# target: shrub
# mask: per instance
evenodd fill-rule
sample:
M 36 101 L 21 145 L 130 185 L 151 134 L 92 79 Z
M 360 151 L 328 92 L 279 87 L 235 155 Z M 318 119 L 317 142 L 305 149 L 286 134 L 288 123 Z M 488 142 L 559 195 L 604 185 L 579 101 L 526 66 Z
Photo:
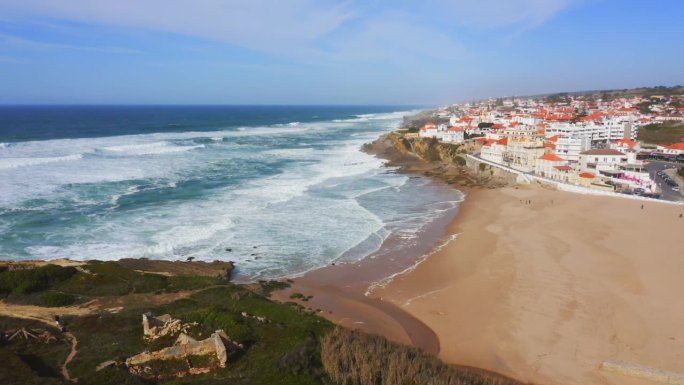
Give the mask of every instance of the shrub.
M 435 147 L 429 147 L 425 152 L 424 159 L 430 162 L 437 161 L 441 160 L 440 156 L 438 152 Z
M 486 169 L 486 164 L 484 163 L 480 163 L 478 167 L 481 172 L 485 171 Z
M 321 344 L 321 356 L 324 368 L 333 381 L 345 385 L 385 385 L 408 384 L 453 385 L 496 385 L 519 384 L 506 378 L 447 365 L 437 359 L 415 348 L 393 343 L 379 336 L 365 334 L 338 327 L 323 337 Z
M 286 282 L 271 280 L 272 281 L 258 280 L 259 288 L 258 293 L 264 296 L 268 296 L 274 291 L 281 290 L 287 288 L 291 285 Z
M 75 297 L 69 294 L 59 292 L 49 291 L 41 294 L 41 302 L 43 306 L 50 307 L 58 307 L 70 305 L 74 303 L 76 299 Z
M 455 164 L 456 164 L 460 166 L 464 166 L 466 165 L 466 161 L 462 156 L 456 155 L 453 158 Z
M 49 264 L 41 267 L 31 269 L 11 270 L 4 271 L 0 273 L 0 293 L 9 294 L 25 294 L 44 290 L 59 282 L 65 281 L 78 271 L 73 267 L 63 267 Z

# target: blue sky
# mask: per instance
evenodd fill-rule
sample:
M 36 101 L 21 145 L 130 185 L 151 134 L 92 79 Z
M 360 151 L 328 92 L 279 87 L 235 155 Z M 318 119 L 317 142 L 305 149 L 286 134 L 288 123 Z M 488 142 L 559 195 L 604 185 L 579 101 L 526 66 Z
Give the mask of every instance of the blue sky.
M 441 104 L 491 96 L 518 95 L 577 90 L 684 84 L 684 0 L 599 0 L 344 0 L 194 0 L 0 0 L 0 103 L 121 104 Z

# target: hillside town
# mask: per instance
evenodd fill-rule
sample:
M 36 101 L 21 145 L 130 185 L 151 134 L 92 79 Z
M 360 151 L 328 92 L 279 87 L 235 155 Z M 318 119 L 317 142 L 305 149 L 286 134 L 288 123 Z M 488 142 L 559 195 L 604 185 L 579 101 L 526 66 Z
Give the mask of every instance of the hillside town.
M 480 159 L 536 176 L 555 181 L 594 189 L 657 197 L 665 190 L 669 193 L 680 191 L 676 175 L 672 176 L 661 170 L 654 171 L 646 166 L 654 161 L 684 162 L 684 142 L 656 145 L 641 143 L 637 138 L 639 130 L 646 126 L 684 124 L 684 96 L 623 97 L 605 101 L 597 97 L 564 95 L 553 97 L 527 98 L 500 98 L 443 107 L 433 112 L 433 119 L 442 123 L 428 122 L 411 135 L 423 138 L 435 138 L 443 142 L 456 144 L 471 141 L 478 143 L 480 151 L 476 154 Z

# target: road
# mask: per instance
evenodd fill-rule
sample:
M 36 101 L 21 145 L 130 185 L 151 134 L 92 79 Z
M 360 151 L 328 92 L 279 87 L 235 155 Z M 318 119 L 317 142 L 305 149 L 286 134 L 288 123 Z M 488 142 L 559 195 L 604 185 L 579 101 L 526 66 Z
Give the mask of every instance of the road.
M 672 162 L 658 161 L 649 161 L 645 168 L 647 169 L 652 179 L 655 180 L 658 186 L 662 190 L 662 194 L 661 198 L 666 200 L 673 201 L 677 201 L 684 202 L 684 196 L 681 192 L 674 191 L 666 184 L 664 182 L 662 178 L 656 175 L 656 172 L 670 168 L 675 168 L 683 166 L 677 163 Z M 684 185 L 679 188 L 684 190 Z

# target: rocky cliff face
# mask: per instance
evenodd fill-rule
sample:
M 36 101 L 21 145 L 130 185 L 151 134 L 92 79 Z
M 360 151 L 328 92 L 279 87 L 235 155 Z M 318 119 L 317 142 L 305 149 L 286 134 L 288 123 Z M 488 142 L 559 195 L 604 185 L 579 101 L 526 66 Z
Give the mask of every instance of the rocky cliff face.
M 479 144 L 471 142 L 460 144 L 446 144 L 431 138 L 422 138 L 408 137 L 395 133 L 389 133 L 382 136 L 373 142 L 364 145 L 364 151 L 388 160 L 388 166 L 398 167 L 405 172 L 419 173 L 440 179 L 449 184 L 453 184 L 463 187 L 482 187 L 493 188 L 506 186 L 515 182 L 515 176 L 499 169 L 466 160 L 466 154 L 479 151 Z

